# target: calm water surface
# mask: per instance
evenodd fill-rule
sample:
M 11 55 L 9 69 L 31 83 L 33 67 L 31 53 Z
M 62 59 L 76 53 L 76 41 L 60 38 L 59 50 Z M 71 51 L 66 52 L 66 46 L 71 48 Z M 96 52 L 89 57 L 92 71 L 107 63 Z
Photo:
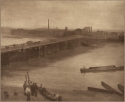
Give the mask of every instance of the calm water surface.
M 123 71 L 111 72 L 105 73 L 107 72 L 101 73 L 86 73 L 85 75 L 80 73 L 80 68 L 84 65 L 85 67 L 109 65 L 114 65 L 119 66 L 124 65 L 123 47 L 124 46 L 120 44 L 114 45 L 116 44 L 109 44 L 101 48 L 89 51 L 90 52 L 80 54 L 70 58 L 66 59 L 54 63 L 51 65 L 56 67 L 52 67 L 44 69 L 39 69 L 32 73 L 39 73 L 39 77 L 41 77 L 41 82 L 46 83 L 47 80 L 47 84 L 45 84 L 49 87 L 58 88 L 64 89 L 62 88 L 73 89 L 81 89 L 86 90 L 88 86 L 93 87 L 102 87 L 101 85 L 101 81 L 103 81 L 107 83 L 116 89 L 117 88 L 117 84 L 119 84 L 119 83 L 123 85 L 124 81 L 124 75 Z M 34 80 L 38 77 L 34 78 L 36 77 L 33 78 Z M 42 71 L 42 75 L 41 73 Z

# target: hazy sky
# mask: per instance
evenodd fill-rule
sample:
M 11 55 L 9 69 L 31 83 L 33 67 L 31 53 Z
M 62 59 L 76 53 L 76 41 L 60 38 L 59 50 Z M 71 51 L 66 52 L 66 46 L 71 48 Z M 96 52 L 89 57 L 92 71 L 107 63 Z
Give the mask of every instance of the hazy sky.
M 48 17 L 50 20 L 50 28 L 54 28 L 56 27 L 61 28 L 65 28 L 66 26 L 70 29 L 79 28 L 83 28 L 86 26 L 93 26 L 94 29 L 124 29 L 124 1 L 15 1 L 10 0 L 2 2 L 1 11 L 1 26 L 5 27 L 24 28 L 34 28 L 47 27 L 47 23 Z

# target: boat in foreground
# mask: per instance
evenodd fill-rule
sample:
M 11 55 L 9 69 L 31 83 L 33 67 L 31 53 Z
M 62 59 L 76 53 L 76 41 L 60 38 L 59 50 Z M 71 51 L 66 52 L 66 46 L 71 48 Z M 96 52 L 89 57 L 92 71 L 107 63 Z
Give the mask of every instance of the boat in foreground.
M 102 86 L 106 89 L 111 91 L 116 94 L 120 96 L 123 96 L 123 94 L 119 92 L 104 82 L 101 82 Z
M 88 90 L 91 91 L 104 93 L 113 94 L 113 92 L 109 90 L 98 88 L 92 87 L 88 87 Z
M 43 96 L 52 101 L 62 101 L 62 97 L 61 96 L 57 94 L 53 94 L 47 91 L 46 88 L 40 88 L 39 86 L 39 91 Z
M 118 84 L 118 88 L 123 94 L 124 92 L 124 86 L 120 84 Z

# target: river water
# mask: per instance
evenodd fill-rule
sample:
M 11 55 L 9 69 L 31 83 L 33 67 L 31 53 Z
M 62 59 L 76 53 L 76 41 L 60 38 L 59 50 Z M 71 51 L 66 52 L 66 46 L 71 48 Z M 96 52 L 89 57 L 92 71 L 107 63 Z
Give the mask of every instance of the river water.
M 117 90 L 117 84 L 124 84 L 124 75 L 123 71 L 98 73 L 86 73 L 85 75 L 80 73 L 80 69 L 83 65 L 88 68 L 88 67 L 95 66 L 100 66 L 113 65 L 120 66 L 124 65 L 124 55 L 123 44 L 108 44 L 104 46 L 96 49 L 90 50 L 84 53 L 81 53 L 77 55 L 61 60 L 51 64 L 51 66 L 55 66 L 54 67 L 40 68 L 34 71 L 31 71 L 32 74 L 37 74 L 38 76 L 34 76 L 33 79 L 34 80 L 38 78 L 39 76 L 39 80 L 41 80 L 42 83 L 45 83 L 45 86 L 53 88 L 57 88 L 62 89 L 66 88 L 70 90 L 77 89 L 81 89 L 86 90 L 88 86 L 89 87 L 92 87 L 103 88 L 101 85 L 101 81 L 103 81 L 107 83 Z M 86 47 L 79 49 L 84 51 L 84 50 Z M 37 82 L 40 84 L 39 81 Z
M 48 88 L 57 89 L 63 89 L 72 90 L 74 89 L 87 90 L 87 87 L 90 87 L 103 88 L 101 85 L 101 81 L 107 83 L 115 89 L 118 90 L 117 85 L 117 84 L 121 84 L 124 85 L 124 72 L 122 71 L 112 72 L 92 73 L 81 74 L 79 69 L 83 67 L 81 66 L 85 66 L 86 68 L 94 66 L 105 66 L 109 65 L 122 66 L 124 65 L 124 44 L 118 43 L 109 43 L 107 44 L 97 48 L 80 47 L 80 48 L 72 50 L 69 51 L 64 53 L 65 57 L 67 53 L 77 53 L 78 51 L 82 52 L 78 54 L 70 54 L 73 56 L 69 56 L 60 60 L 58 60 L 51 62 L 47 62 L 47 66 L 43 66 L 42 63 L 45 63 L 41 60 L 35 62 L 33 63 L 38 63 L 38 65 L 27 65 L 17 66 L 19 67 L 19 71 L 16 67 L 17 70 L 11 70 L 5 74 L 6 75 L 2 74 L 2 86 L 17 86 L 22 87 L 22 83 L 24 82 L 25 78 L 26 70 L 29 70 L 30 77 L 32 81 L 37 83 L 39 86 L 41 83 Z M 11 74 L 11 77 L 6 74 L 9 73 L 10 76 Z M 88 49 L 88 51 L 85 51 L 85 49 Z M 61 59 L 60 58 L 59 55 L 57 58 Z M 4 73 L 4 71 L 1 72 Z M 30 71 L 29 69 L 30 67 Z

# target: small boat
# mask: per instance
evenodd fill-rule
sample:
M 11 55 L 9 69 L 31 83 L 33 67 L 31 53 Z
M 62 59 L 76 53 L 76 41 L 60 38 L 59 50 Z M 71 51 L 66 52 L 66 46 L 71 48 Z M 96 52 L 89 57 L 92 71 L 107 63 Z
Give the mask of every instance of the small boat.
M 111 65 L 107 66 L 103 66 L 93 67 L 89 67 L 89 69 L 113 69 L 111 68 L 115 69 L 117 67 L 114 65 Z
M 88 86 L 88 90 L 91 91 L 104 93 L 111 94 L 113 94 L 113 92 L 109 90 L 99 88 L 89 87 Z
M 85 73 L 94 72 L 94 73 L 99 72 L 107 72 L 111 71 L 109 72 L 119 71 L 123 71 L 124 70 L 124 66 L 116 67 L 113 65 L 111 66 L 106 66 L 92 67 L 87 68 L 89 69 L 83 68 L 81 68 L 80 71 L 81 73 Z
M 107 84 L 103 82 L 101 82 L 102 86 L 106 89 L 111 91 L 116 94 L 122 96 L 123 94 L 117 91 Z
M 114 89 L 107 84 L 103 82 L 101 82 L 102 86 L 106 89 L 114 91 L 116 89 Z
M 118 84 L 118 88 L 123 94 L 124 92 L 124 86 L 120 84 Z
M 39 88 L 39 91 L 43 96 L 52 101 L 62 101 L 62 97 L 61 96 L 57 94 L 53 94 L 47 91 L 46 88 Z

